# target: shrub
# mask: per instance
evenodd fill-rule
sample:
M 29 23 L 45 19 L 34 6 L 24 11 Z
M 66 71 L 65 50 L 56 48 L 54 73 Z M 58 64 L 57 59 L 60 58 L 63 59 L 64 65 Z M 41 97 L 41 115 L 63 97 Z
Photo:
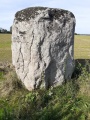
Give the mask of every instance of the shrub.
M 3 96 L 0 101 L 0 120 L 23 120 L 89 120 L 90 118 L 90 77 L 90 73 L 86 70 L 85 66 L 83 69 L 80 65 L 81 68 L 80 69 L 81 70 L 80 74 L 77 78 L 73 78 L 70 82 L 70 80 L 65 83 L 61 86 L 59 86 L 55 88 L 51 88 L 47 90 L 43 89 L 35 91 L 30 92 L 26 90 L 18 79 L 14 71 L 8 72 L 6 79 L 3 84 L 4 85 L 3 89 L 5 89 L 5 86 L 7 86 L 6 82 L 7 83 L 9 84 L 6 90 L 8 94 Z M 79 68 L 79 67 L 77 68 L 78 70 Z

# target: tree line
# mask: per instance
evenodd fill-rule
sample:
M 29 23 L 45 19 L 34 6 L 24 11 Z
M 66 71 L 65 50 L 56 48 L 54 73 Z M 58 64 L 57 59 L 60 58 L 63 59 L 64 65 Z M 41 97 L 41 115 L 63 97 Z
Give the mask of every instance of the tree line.
M 10 31 L 6 30 L 8 29 L 0 28 L 0 33 L 12 33 L 12 25 L 10 28 Z

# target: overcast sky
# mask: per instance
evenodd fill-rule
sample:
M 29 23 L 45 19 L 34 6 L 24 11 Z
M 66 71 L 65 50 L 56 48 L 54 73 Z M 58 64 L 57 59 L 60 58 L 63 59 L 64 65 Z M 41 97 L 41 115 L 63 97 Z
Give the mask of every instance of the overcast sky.
M 54 8 L 58 8 L 65 9 L 71 11 L 75 15 L 76 21 L 76 28 L 75 32 L 77 33 L 86 34 L 90 34 L 90 0 L 0 0 L 0 27 L 4 28 L 5 29 L 9 30 L 11 25 L 13 24 L 13 20 L 16 12 L 22 9 L 24 9 L 28 7 L 37 6 L 42 6 Z

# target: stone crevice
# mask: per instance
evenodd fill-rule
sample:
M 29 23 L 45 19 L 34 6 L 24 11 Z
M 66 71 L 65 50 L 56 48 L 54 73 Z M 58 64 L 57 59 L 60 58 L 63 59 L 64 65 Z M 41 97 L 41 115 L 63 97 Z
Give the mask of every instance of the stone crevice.
M 31 50 L 33 45 L 34 37 L 34 29 L 32 32 L 32 38 L 30 48 L 30 57 L 29 64 L 31 61 L 31 54 L 32 50 Z
M 24 59 L 22 51 L 22 44 L 21 44 L 20 48 L 20 52 L 19 50 L 21 56 L 22 62 L 22 72 L 24 72 Z M 21 66 L 20 65 L 20 67 L 21 67 Z

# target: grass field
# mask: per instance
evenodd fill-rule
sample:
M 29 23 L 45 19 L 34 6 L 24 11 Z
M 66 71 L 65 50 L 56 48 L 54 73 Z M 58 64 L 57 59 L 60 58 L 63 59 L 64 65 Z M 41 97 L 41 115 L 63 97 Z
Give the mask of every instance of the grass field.
M 77 59 L 90 59 L 90 36 L 77 35 L 75 36 L 75 40 L 74 45 L 75 43 L 74 48 L 74 53 L 75 51 L 74 55 L 74 58 Z M 0 34 L 0 62 L 3 62 L 1 61 L 5 62 L 6 61 L 11 62 L 11 34 Z
M 64 84 L 55 88 L 46 90 L 45 89 L 37 90 L 30 92 L 27 91 L 21 82 L 18 78 L 13 68 L 8 64 L 2 63 L 8 61 L 11 62 L 11 35 L 9 34 L 0 34 L 0 60 L 1 64 L 0 69 L 0 120 L 90 120 L 90 74 L 86 69 L 79 65 L 76 69 L 75 67 L 76 74 L 75 72 L 76 76 L 70 81 L 68 81 Z M 75 45 L 74 49 L 75 53 L 75 59 L 90 59 L 90 36 L 81 36 L 77 35 L 76 37 L 75 35 Z
M 11 34 L 0 34 L 0 62 L 7 62 L 5 61 L 11 62 Z
M 74 49 L 74 53 L 75 51 L 74 55 L 75 59 L 90 59 L 90 36 L 76 35 L 75 37 L 75 41 L 74 44 L 75 42 Z

